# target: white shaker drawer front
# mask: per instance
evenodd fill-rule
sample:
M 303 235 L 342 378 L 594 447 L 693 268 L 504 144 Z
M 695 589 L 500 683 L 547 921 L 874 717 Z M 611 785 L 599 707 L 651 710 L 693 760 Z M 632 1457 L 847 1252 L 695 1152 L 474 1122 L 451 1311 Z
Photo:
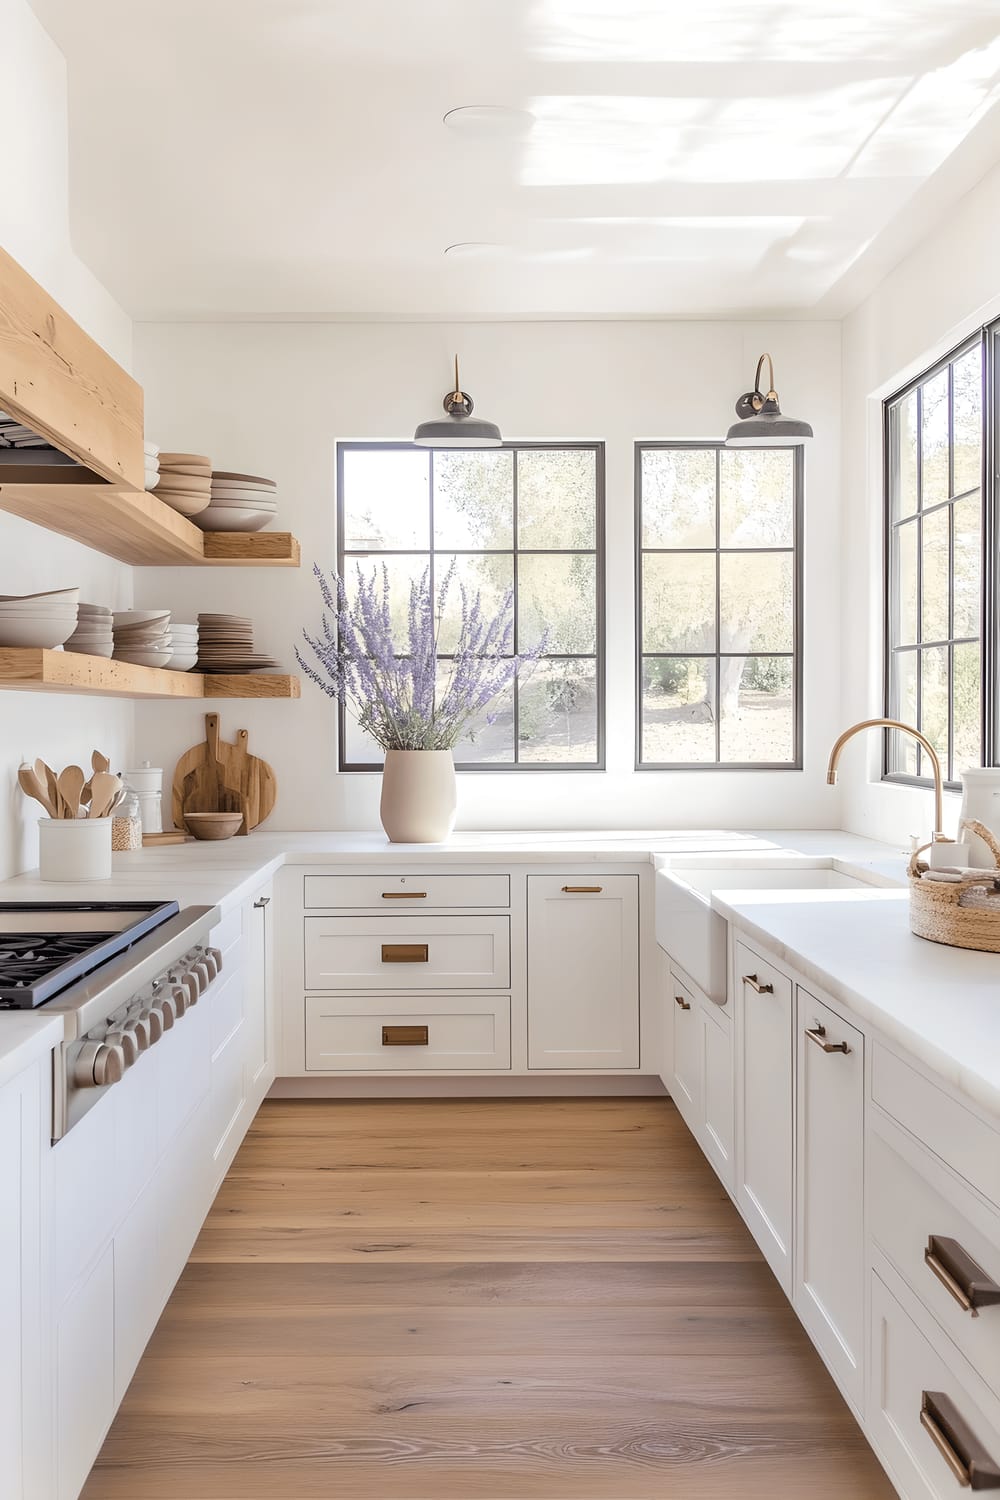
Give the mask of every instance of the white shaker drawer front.
M 995 1489 L 1000 1483 L 1000 1436 L 994 1414 L 987 1415 L 969 1393 L 965 1383 L 923 1335 L 877 1274 L 872 1276 L 872 1382 L 868 1428 L 890 1464 L 906 1500 L 951 1500 L 969 1489 Z
M 1000 1205 L 1000 1132 L 992 1128 L 944 1091 L 877 1042 L 873 1049 L 871 1089 L 874 1102 L 995 1204 Z
M 870 1210 L 872 1236 L 921 1301 L 995 1393 L 1000 1397 L 1000 1220 L 982 1207 L 962 1185 L 954 1182 L 933 1162 L 929 1163 L 934 1185 L 874 1130 L 870 1150 L 871 1191 Z
M 355 875 L 320 876 L 308 875 L 304 877 L 304 905 L 306 909 L 405 909 L 424 910 L 430 908 L 508 907 L 510 903 L 510 878 L 507 874 L 465 876 L 454 875 L 384 874 L 367 872 Z
M 510 1003 L 508 997 L 401 997 L 385 1003 L 370 997 L 309 997 L 306 1001 L 306 1064 L 309 1071 L 387 1071 L 503 1069 L 510 1068 Z
M 393 917 L 305 917 L 305 988 L 310 989 L 374 989 L 505 988 L 510 985 L 509 918 L 460 916 Z

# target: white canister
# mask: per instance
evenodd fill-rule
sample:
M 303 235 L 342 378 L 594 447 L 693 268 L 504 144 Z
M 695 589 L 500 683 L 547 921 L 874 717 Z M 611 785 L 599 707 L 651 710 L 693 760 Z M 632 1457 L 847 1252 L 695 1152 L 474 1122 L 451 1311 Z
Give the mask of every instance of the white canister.
M 139 800 L 139 809 L 143 833 L 158 833 L 162 831 L 162 791 L 163 769 L 151 766 L 148 761 L 138 768 L 123 770 L 122 775 L 125 782 L 136 794 Z
M 974 820 L 982 823 L 996 836 L 1000 839 L 1000 767 L 971 768 L 962 773 L 963 794 L 959 820 Z M 977 868 L 996 868 L 996 859 L 983 840 L 966 829 L 959 836 L 968 842 L 971 865 Z
M 112 817 L 101 818 L 57 819 L 44 818 L 39 820 L 39 866 L 41 879 L 52 882 L 80 882 L 109 879 L 112 874 Z

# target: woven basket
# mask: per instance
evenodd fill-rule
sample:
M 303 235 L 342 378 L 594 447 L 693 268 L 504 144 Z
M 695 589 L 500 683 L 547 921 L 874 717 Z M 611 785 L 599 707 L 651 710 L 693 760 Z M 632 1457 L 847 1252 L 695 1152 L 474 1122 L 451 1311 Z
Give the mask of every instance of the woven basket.
M 910 884 L 910 926 L 913 933 L 930 941 L 966 949 L 1000 953 L 1000 843 L 981 822 L 963 819 L 958 834 L 967 829 L 982 839 L 993 855 L 997 866 L 996 872 L 985 869 L 954 883 L 921 880 L 921 876 L 930 866 L 918 857 L 931 845 L 925 845 L 913 853 L 908 869 Z

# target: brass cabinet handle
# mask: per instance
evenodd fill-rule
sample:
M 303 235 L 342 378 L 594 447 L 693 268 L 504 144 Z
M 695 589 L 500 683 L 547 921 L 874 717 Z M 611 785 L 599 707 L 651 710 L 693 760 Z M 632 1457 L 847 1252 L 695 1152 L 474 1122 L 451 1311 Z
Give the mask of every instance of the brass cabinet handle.
M 920 1423 L 928 1434 L 959 1484 L 974 1490 L 1000 1490 L 1000 1468 L 961 1416 L 954 1404 L 944 1393 L 924 1391 L 921 1397 Z
M 398 944 L 381 944 L 381 963 L 427 963 L 429 959 L 429 947 L 427 943 L 402 943 Z
M 852 1050 L 846 1042 L 834 1043 L 826 1041 L 826 1027 L 817 1021 L 812 1029 L 806 1027 L 805 1032 L 806 1037 L 822 1049 L 826 1053 L 838 1053 L 849 1054 Z
M 770 994 L 774 992 L 773 984 L 769 983 L 761 983 L 755 973 L 742 976 L 743 983 L 749 985 L 757 994 Z
M 1000 1304 L 1000 1285 L 972 1259 L 956 1239 L 930 1234 L 924 1254 L 925 1263 L 961 1308 L 976 1318 L 980 1307 Z
M 383 1025 L 382 1030 L 382 1046 L 429 1046 L 429 1027 L 425 1025 Z
M 680 995 L 675 995 L 675 1002 L 681 1009 L 686 1011 L 691 1009 L 690 1003 L 684 999 L 684 997 Z
M 424 891 L 394 891 L 392 892 L 382 892 L 382 899 L 390 900 L 395 899 L 425 899 L 428 893 Z
M 572 894 L 599 894 L 603 892 L 603 887 L 599 886 L 577 886 L 565 885 L 561 888 L 563 893 Z

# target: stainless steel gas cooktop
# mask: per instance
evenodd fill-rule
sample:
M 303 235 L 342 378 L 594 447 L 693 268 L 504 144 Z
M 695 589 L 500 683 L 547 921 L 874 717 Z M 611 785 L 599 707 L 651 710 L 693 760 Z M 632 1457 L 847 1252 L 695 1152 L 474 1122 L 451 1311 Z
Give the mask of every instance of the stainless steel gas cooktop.
M 43 1004 L 132 945 L 178 913 L 177 901 L 145 902 L 0 903 L 0 1009 L 29 1009 Z

